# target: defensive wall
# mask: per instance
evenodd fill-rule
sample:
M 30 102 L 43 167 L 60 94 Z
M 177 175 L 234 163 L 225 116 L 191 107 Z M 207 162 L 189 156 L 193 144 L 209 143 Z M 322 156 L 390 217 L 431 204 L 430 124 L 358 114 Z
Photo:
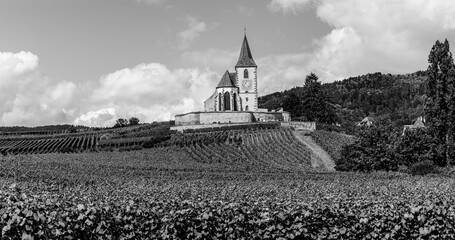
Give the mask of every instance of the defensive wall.
M 221 123 L 205 124 L 187 125 L 173 126 L 172 125 L 171 130 L 175 130 L 181 132 L 188 129 L 196 129 L 215 128 L 219 128 L 227 126 L 246 125 L 254 125 L 259 123 L 257 121 L 256 123 L 252 122 L 250 123 Z M 310 132 L 316 130 L 316 123 L 314 122 L 279 122 L 282 127 L 288 128 L 292 128 L 296 130 L 303 131 L 308 131 Z
M 231 123 L 240 123 L 259 122 L 276 121 L 287 122 L 291 120 L 290 113 L 285 111 L 281 112 L 216 112 L 193 112 L 181 114 L 175 116 L 175 126 L 194 125 L 216 124 Z

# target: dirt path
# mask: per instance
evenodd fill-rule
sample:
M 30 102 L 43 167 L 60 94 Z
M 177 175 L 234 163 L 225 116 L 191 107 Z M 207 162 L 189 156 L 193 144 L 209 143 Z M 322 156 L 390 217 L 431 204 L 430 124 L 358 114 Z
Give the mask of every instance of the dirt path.
M 329 171 L 335 171 L 334 166 L 335 168 L 335 164 L 333 160 L 330 155 L 311 138 L 311 136 L 305 135 L 303 132 L 295 131 L 293 133 L 296 138 L 305 145 L 312 151 L 311 158 L 311 163 L 312 167 L 317 169 L 322 167 Z

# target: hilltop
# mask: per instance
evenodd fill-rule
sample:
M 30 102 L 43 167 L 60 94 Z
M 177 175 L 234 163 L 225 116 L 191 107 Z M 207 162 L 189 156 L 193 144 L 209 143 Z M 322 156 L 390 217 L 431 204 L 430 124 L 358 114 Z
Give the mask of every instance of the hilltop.
M 417 118 L 423 115 L 423 108 L 425 87 L 424 83 L 427 78 L 424 70 L 413 73 L 401 75 L 384 74 L 379 72 L 353 77 L 330 83 L 322 84 L 322 88 L 330 103 L 335 109 L 339 124 L 345 129 L 349 130 L 358 122 L 367 116 L 375 118 L 389 118 L 395 127 L 400 127 L 403 125 L 412 123 Z M 259 108 L 276 109 L 282 108 L 286 111 L 291 112 L 292 119 L 304 119 L 303 114 L 305 110 L 302 105 L 303 89 L 303 79 L 302 86 L 295 87 L 291 89 L 266 95 L 259 98 Z

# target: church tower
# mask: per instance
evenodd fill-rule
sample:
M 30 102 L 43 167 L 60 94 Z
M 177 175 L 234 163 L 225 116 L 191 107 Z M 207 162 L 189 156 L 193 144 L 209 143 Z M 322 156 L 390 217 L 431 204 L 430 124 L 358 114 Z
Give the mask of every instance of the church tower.
M 257 65 L 253 59 L 246 35 L 245 33 L 242 45 L 239 58 L 235 68 L 237 79 L 237 86 L 239 87 L 239 91 L 240 105 L 241 111 L 258 111 L 258 103 L 257 80 Z

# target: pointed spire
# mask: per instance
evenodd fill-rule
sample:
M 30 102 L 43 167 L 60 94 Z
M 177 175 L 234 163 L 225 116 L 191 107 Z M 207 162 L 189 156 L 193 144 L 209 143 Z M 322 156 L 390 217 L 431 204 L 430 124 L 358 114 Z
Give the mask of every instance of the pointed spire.
M 245 34 L 238 61 L 235 67 L 257 67 L 254 60 L 253 59 L 251 52 L 246 35 L 246 26 L 244 30 L 245 32 Z
M 224 87 L 236 87 L 235 82 L 234 84 L 234 79 L 231 78 L 231 74 L 230 74 L 227 69 L 217 86 L 217 88 Z

